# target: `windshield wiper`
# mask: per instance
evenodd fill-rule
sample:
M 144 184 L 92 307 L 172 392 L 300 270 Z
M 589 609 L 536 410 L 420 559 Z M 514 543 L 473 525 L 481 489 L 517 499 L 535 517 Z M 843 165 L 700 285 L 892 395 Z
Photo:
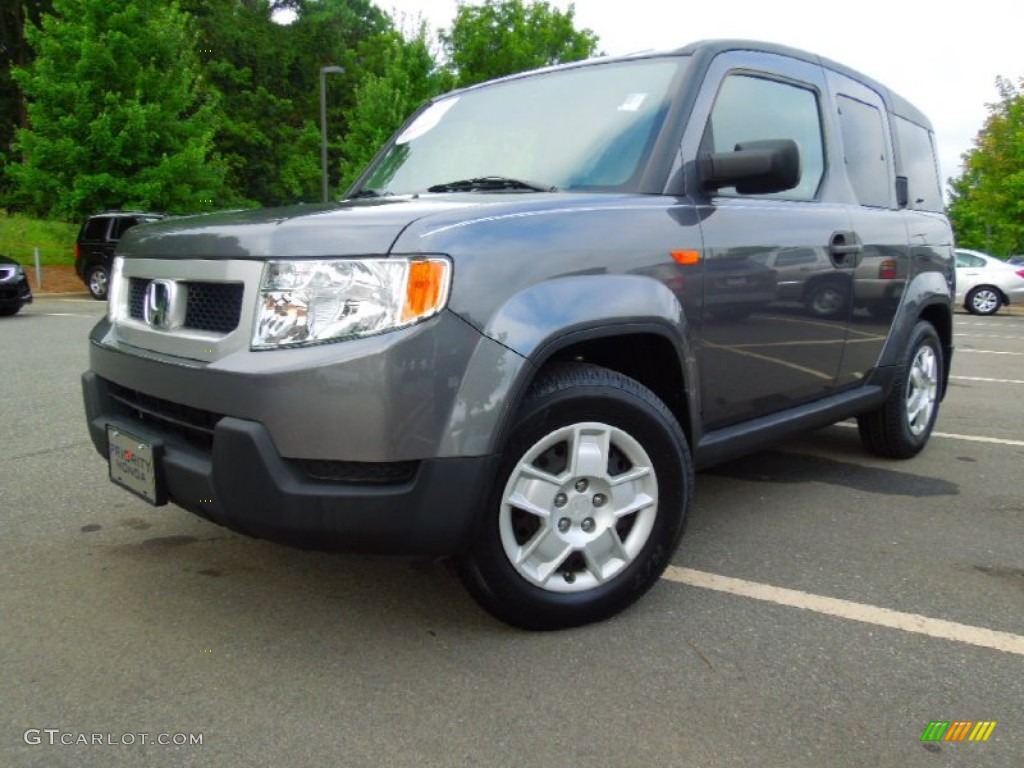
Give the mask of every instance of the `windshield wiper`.
M 553 186 L 511 178 L 499 176 L 485 176 L 455 181 L 439 184 L 430 187 L 426 190 L 432 193 L 474 191 L 505 191 L 512 190 L 521 191 L 554 192 L 558 189 Z

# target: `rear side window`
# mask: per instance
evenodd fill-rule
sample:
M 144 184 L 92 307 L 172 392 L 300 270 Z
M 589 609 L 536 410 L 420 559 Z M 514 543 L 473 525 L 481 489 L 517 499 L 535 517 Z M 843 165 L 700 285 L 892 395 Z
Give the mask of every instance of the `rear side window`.
M 843 95 L 838 95 L 837 100 L 847 173 L 860 205 L 875 207 L 892 207 L 894 183 L 882 114 L 873 106 Z
M 136 217 L 121 217 L 116 219 L 112 228 L 110 236 L 112 241 L 116 241 L 120 239 L 127 230 L 141 222 Z
M 824 174 L 824 154 L 820 113 L 816 91 L 812 89 L 765 78 L 747 75 L 731 75 L 725 79 L 715 101 L 702 149 L 714 152 L 732 152 L 739 143 L 758 140 L 791 139 L 798 143 L 802 170 L 801 180 L 796 188 L 764 196 L 795 200 L 812 200 L 815 196 Z M 734 189 L 722 189 L 718 194 L 735 195 Z
M 895 123 L 897 136 L 901 150 L 904 172 L 908 179 L 909 199 L 909 207 L 916 210 L 942 211 L 944 206 L 931 132 L 924 128 L 903 118 L 896 116 Z
M 81 239 L 88 241 L 104 241 L 107 235 L 107 231 L 110 220 L 108 217 L 97 217 L 91 219 L 87 222 Z

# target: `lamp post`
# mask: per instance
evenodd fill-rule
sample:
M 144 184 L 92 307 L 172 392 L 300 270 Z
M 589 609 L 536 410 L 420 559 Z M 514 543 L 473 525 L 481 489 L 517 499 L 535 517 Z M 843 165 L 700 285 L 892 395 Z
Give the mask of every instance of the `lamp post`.
M 319 72 L 320 84 L 320 111 L 321 133 L 321 158 L 322 180 L 322 201 L 326 203 L 328 199 L 328 151 L 327 128 L 326 95 L 326 74 L 345 73 L 344 68 L 334 65 L 329 65 L 320 68 Z

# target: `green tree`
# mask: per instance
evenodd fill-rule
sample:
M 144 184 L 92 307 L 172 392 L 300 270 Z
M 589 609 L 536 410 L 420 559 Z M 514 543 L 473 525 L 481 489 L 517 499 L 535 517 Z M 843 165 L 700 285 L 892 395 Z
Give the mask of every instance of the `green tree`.
M 959 245 L 1003 256 L 1024 252 L 1024 77 L 1015 85 L 1008 79 L 998 78 L 996 83 L 1000 98 L 998 102 L 989 105 L 989 114 L 972 147 L 963 156 L 963 173 L 950 181 L 950 200 L 949 213 Z
M 17 146 L 23 154 L 23 161 L 6 169 L 15 183 L 17 200 L 34 214 L 78 219 L 104 207 L 134 207 L 181 212 L 209 209 L 217 204 L 225 171 L 211 151 L 216 108 L 200 76 L 195 37 L 189 17 L 174 4 L 158 0 L 123 0 L 115 5 L 106 0 L 54 0 L 52 14 L 44 15 L 41 28 L 26 27 L 26 38 L 38 54 L 27 68 L 15 70 L 14 77 L 27 96 L 30 128 L 18 130 Z
M 539 67 L 588 58 L 597 53 L 598 37 L 590 29 L 576 30 L 574 22 L 574 5 L 563 12 L 545 2 L 524 2 L 520 0 L 485 0 L 484 4 L 472 6 L 460 3 L 451 30 L 441 32 L 441 39 L 449 66 L 455 75 L 459 86 L 467 86 L 493 78 Z
M 25 37 L 25 26 L 32 24 L 38 25 L 42 14 L 52 10 L 52 0 L 6 0 L 0 7 L 0 209 L 4 206 L 8 184 L 3 171 L 4 166 L 13 159 L 12 149 L 16 130 L 20 127 L 27 127 L 27 114 L 24 96 L 12 77 L 12 70 L 16 67 L 25 67 L 35 56 Z
M 214 142 L 228 165 L 227 184 L 239 201 L 269 205 L 320 199 L 319 70 L 326 65 L 341 65 L 346 72 L 327 77 L 329 121 L 332 137 L 341 137 L 346 129 L 346 116 L 363 71 L 378 72 L 386 62 L 377 40 L 391 28 L 391 20 L 368 0 L 182 0 L 183 7 L 195 16 L 200 30 L 200 50 L 209 83 L 220 93 L 221 116 Z M 273 12 L 285 8 L 295 13 L 295 20 L 285 26 L 274 22 Z M 338 141 L 333 141 L 332 156 L 336 155 Z
M 426 100 L 452 88 L 452 78 L 448 73 L 440 69 L 431 51 L 430 39 L 425 24 L 421 22 L 414 36 L 408 39 L 401 33 L 393 30 L 384 36 L 383 47 L 386 59 L 382 73 L 368 72 L 356 90 L 353 108 L 348 113 L 348 130 L 341 145 L 341 189 L 347 188 L 365 167 L 394 131 Z

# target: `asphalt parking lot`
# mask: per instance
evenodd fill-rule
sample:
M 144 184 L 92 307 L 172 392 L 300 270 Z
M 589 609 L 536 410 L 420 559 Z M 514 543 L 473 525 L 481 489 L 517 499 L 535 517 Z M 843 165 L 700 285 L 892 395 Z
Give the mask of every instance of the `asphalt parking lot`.
M 1024 496 L 1020 484 L 1024 445 L 1024 317 L 1004 314 L 985 319 L 958 314 L 952 385 L 929 448 L 912 462 L 889 462 L 868 457 L 850 425 L 836 425 L 700 474 L 688 533 L 663 581 L 640 604 L 604 624 L 559 633 L 533 634 L 507 628 L 480 611 L 441 563 L 300 552 L 235 535 L 170 506 L 156 509 L 112 486 L 85 432 L 78 377 L 87 364 L 86 334 L 104 306 L 88 300 L 41 298 L 17 316 L 0 321 L 0 601 L 3 629 L 0 639 L 0 766 L 563 766 L 1020 766 L 1024 764 Z M 986 742 L 921 742 L 931 721 L 996 721 Z

